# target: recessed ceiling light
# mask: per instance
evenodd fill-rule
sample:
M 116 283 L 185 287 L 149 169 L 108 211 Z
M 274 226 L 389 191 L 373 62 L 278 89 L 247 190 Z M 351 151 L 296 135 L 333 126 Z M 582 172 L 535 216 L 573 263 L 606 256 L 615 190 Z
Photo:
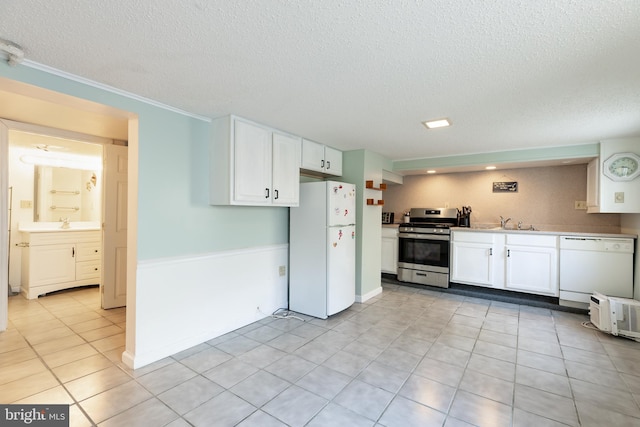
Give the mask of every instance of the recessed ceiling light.
M 427 174 L 434 174 L 437 172 L 434 170 L 429 170 L 428 169 Z
M 484 169 L 488 170 L 492 170 L 496 169 L 496 166 L 488 166 Z
M 451 125 L 451 123 L 448 118 L 444 118 L 442 119 L 432 120 L 423 122 L 423 125 L 429 129 L 431 129 L 443 127 L 447 127 Z

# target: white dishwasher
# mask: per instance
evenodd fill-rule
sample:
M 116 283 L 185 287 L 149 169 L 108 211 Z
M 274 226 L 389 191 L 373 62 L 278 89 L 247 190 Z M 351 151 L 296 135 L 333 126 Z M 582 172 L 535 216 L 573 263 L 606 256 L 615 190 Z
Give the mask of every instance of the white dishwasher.
M 607 296 L 627 298 L 633 298 L 633 264 L 634 238 L 585 237 L 581 236 L 560 236 L 560 260 L 559 264 L 560 276 L 560 305 L 582 308 L 588 308 L 590 296 L 596 291 Z

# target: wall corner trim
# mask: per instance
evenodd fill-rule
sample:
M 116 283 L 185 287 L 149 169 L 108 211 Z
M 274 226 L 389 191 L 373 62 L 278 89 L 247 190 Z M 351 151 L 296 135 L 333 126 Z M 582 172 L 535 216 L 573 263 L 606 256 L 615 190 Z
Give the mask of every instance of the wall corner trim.
M 41 71 L 79 83 L 134 100 L 189 117 L 206 122 L 212 122 L 211 118 L 188 112 L 175 107 L 120 89 L 101 83 L 79 76 L 36 62 L 28 60 L 24 60 L 21 64 L 30 68 Z

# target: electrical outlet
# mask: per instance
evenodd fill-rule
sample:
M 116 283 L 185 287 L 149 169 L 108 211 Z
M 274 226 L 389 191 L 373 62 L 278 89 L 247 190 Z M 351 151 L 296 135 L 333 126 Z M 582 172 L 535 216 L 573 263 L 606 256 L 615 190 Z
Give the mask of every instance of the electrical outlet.
M 614 195 L 614 202 L 617 203 L 624 203 L 624 192 L 615 192 Z
M 450 206 L 449 202 L 448 201 L 444 203 L 445 207 L 445 208 L 449 208 Z
M 586 210 L 587 208 L 587 206 L 586 201 L 575 201 L 574 204 L 575 209 L 578 210 Z
M 279 276 L 281 276 L 281 277 L 286 275 L 286 266 L 282 265 L 283 266 L 279 266 Z

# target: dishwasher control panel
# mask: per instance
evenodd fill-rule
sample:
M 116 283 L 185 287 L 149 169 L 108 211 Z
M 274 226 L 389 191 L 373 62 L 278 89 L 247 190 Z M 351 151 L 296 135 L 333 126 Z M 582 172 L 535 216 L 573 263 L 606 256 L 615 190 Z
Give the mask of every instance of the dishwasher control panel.
M 590 251 L 625 253 L 634 253 L 634 239 L 630 238 L 617 238 L 582 236 L 561 236 L 560 241 L 560 250 L 567 250 Z
M 633 241 L 616 241 L 604 240 L 603 242 L 604 250 L 607 251 L 618 252 L 633 253 Z

